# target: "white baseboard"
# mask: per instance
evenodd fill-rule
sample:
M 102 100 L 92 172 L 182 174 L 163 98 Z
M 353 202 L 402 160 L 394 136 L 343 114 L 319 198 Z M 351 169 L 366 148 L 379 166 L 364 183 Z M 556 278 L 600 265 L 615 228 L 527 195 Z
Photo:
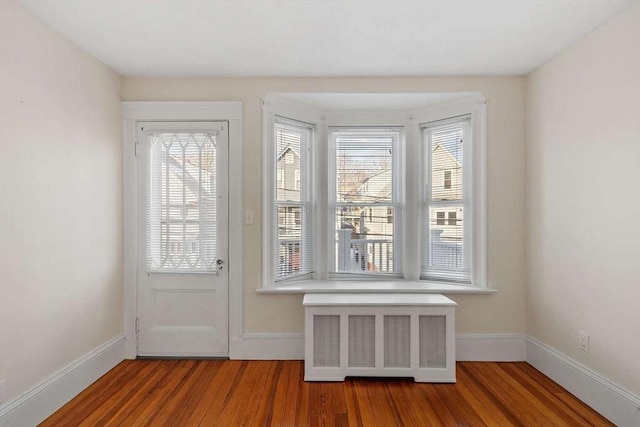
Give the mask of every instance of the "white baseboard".
M 230 345 L 230 359 L 241 360 L 300 360 L 304 359 L 304 333 L 244 333 L 241 339 L 231 340 Z
M 23 427 L 36 426 L 77 395 L 124 359 L 124 336 L 120 335 L 115 337 L 71 364 L 55 373 L 45 380 L 17 398 L 0 405 L 0 427 Z
M 456 361 L 484 361 L 505 362 L 524 361 L 526 358 L 526 336 L 523 334 L 456 334 Z
M 600 375 L 563 354 L 532 337 L 527 337 L 526 361 L 547 376 L 559 384 L 619 427 L 640 427 L 640 398 L 625 390 Z
M 242 360 L 304 360 L 304 334 L 300 333 L 245 333 L 241 339 L 230 341 L 230 358 Z M 525 361 L 525 335 L 519 334 L 461 334 L 456 336 L 456 360 L 461 361 Z

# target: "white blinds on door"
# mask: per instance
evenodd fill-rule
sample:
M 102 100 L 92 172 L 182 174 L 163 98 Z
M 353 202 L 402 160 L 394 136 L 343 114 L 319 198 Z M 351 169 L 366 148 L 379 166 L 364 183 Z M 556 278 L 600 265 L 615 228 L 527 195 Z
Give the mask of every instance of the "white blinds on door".
M 215 271 L 216 249 L 216 134 L 209 132 L 160 132 L 148 135 L 148 155 L 146 235 L 147 239 L 147 271 L 166 272 L 174 272 Z
M 423 210 L 422 260 L 421 277 L 427 279 L 434 279 L 470 283 L 471 279 L 471 193 L 470 170 L 471 162 L 468 154 L 470 145 L 470 130 L 471 116 L 467 115 L 446 120 L 428 123 L 423 126 L 423 150 L 425 154 L 424 165 Z

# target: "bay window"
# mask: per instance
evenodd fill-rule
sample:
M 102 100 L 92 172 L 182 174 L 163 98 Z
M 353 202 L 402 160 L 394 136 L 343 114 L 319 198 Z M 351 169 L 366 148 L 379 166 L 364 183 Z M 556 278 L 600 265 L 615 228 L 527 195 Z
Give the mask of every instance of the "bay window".
M 311 280 L 316 288 L 324 283 L 347 280 L 365 289 L 373 281 L 452 284 L 487 287 L 486 278 L 484 170 L 486 103 L 481 95 L 472 95 L 462 101 L 410 110 L 377 110 L 367 113 L 328 108 L 324 102 L 315 107 L 292 102 L 283 94 L 264 103 L 264 176 L 263 261 L 264 287 L 283 286 L 290 282 L 303 286 Z M 298 99 L 313 100 L 318 94 L 301 94 Z M 340 94 L 340 104 L 348 94 Z

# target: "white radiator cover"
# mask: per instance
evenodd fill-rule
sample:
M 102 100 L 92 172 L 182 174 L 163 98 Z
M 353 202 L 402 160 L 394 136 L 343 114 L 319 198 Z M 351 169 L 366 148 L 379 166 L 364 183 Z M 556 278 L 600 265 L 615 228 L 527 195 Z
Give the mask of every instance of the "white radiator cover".
M 369 376 L 412 377 L 419 382 L 455 382 L 455 302 L 441 295 L 431 294 L 308 294 L 304 296 L 305 318 L 305 381 L 342 381 L 348 376 Z

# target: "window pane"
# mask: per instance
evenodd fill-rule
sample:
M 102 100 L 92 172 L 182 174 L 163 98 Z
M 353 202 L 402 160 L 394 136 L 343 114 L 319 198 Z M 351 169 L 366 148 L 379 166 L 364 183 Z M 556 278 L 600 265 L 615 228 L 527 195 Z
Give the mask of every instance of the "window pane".
M 432 171 L 431 188 L 431 200 L 461 200 L 463 197 L 463 125 L 459 123 L 434 129 L 431 134 L 431 151 L 432 155 L 431 164 Z
M 392 202 L 393 175 L 392 170 L 393 136 L 360 135 L 339 135 L 336 139 L 336 201 L 350 203 L 367 203 Z
M 207 133 L 160 133 L 150 135 L 150 145 L 147 217 L 147 270 L 157 271 L 188 270 L 193 271 L 214 269 L 214 262 L 216 258 L 216 158 L 215 135 Z
M 277 185 L 276 192 L 276 199 L 280 201 L 301 201 L 301 189 L 299 180 L 301 167 L 301 149 L 304 145 L 303 142 L 306 137 L 306 132 L 297 130 L 287 127 L 277 125 L 275 129 L 276 135 L 276 153 L 277 157 L 276 166 Z
M 336 225 L 336 271 L 354 273 L 392 273 L 394 269 L 394 207 L 386 205 L 368 207 L 344 205 L 337 208 L 335 217 Z
M 438 206 L 430 208 L 430 233 L 428 253 L 429 253 L 429 267 L 439 269 L 463 269 L 463 206 Z
M 301 217 L 301 206 L 288 206 L 284 207 L 280 206 L 277 210 L 278 220 L 278 245 L 277 250 L 278 254 L 277 273 L 277 277 L 286 276 L 292 274 L 297 274 L 301 272 L 302 242 L 302 230 L 301 223 L 296 219 Z

